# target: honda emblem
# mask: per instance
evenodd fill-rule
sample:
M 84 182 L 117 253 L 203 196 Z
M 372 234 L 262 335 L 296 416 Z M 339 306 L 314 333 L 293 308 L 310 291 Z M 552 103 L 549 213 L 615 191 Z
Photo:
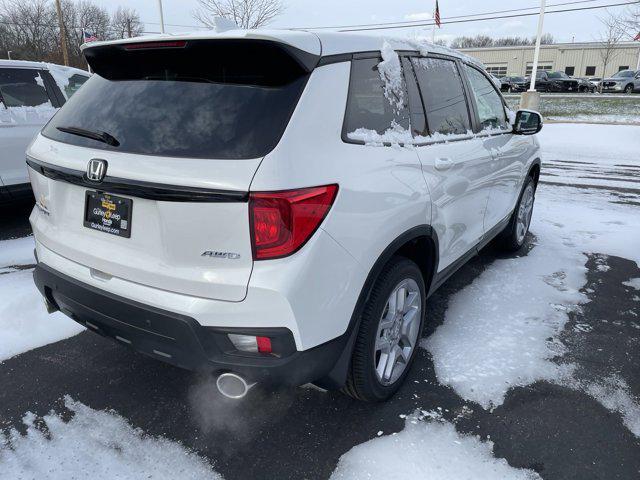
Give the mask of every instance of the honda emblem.
M 94 182 L 102 182 L 106 175 L 108 163 L 104 160 L 100 159 L 92 159 L 88 164 L 86 174 L 87 179 Z

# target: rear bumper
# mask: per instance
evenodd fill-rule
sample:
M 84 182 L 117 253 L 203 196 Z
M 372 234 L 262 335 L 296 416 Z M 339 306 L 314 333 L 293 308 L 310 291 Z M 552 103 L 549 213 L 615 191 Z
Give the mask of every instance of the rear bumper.
M 331 373 L 342 358 L 351 336 L 349 332 L 331 341 L 305 351 L 297 351 L 291 331 L 285 328 L 231 328 L 205 327 L 192 318 L 121 297 L 83 283 L 59 272 L 40 262 L 34 270 L 34 281 L 41 294 L 55 307 L 77 322 L 97 333 L 154 358 L 185 369 L 210 373 L 235 372 L 253 381 L 271 384 L 296 385 L 317 381 L 327 386 L 340 386 L 332 384 Z M 227 333 L 242 333 L 269 336 L 278 356 L 237 352 L 228 339 Z

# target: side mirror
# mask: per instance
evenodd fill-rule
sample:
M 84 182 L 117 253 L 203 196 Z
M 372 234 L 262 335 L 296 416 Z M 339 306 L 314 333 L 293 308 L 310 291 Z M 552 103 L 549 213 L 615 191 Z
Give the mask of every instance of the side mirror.
M 514 134 L 519 135 L 533 135 L 538 133 L 542 129 L 543 123 L 542 116 L 538 112 L 530 110 L 518 110 L 516 114 L 513 131 Z

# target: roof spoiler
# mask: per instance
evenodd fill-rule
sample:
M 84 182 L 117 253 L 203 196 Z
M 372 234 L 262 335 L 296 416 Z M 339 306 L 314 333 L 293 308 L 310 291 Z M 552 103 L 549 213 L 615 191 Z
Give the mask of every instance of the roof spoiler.
M 114 69 L 124 69 L 138 65 L 144 55 L 146 60 L 153 57 L 156 61 L 171 50 L 175 54 L 178 49 L 193 55 L 200 55 L 204 65 L 208 60 L 215 61 L 217 56 L 224 55 L 226 51 L 251 61 L 260 60 L 264 61 L 264 55 L 278 57 L 285 56 L 294 61 L 303 72 L 309 73 L 315 69 L 320 60 L 320 56 L 305 51 L 284 43 L 271 40 L 255 39 L 156 39 L 150 40 L 141 39 L 139 42 L 105 43 L 94 45 L 88 44 L 82 49 L 88 63 L 93 71 L 102 76 L 110 77 Z

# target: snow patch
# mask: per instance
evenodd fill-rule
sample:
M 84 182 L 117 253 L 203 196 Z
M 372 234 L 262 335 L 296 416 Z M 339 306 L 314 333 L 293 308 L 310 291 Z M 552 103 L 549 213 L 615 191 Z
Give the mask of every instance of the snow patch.
M 0 108 L 0 123 L 17 124 L 45 124 L 56 113 L 57 109 L 48 102 L 35 107 L 25 107 L 27 106 L 18 107 Z
M 566 348 L 558 339 L 568 319 L 567 313 L 578 310 L 588 299 L 580 290 L 586 283 L 586 253 L 598 253 L 597 268 L 606 269 L 606 254 L 630 259 L 640 265 L 640 219 L 633 204 L 614 203 L 611 193 L 600 190 L 588 190 L 540 184 L 531 228 L 536 246 L 524 257 L 495 261 L 469 286 L 459 292 L 450 299 L 444 322 L 431 337 L 421 343 L 432 354 L 436 375 L 440 382 L 451 387 L 463 398 L 490 409 L 502 404 L 508 389 L 544 380 L 584 391 L 608 408 L 619 411 L 629 429 L 637 435 L 639 412 L 636 402 L 620 382 L 614 390 L 610 380 L 605 379 L 583 386 L 574 376 L 575 366 L 558 362 Z M 584 158 L 596 153 L 603 155 L 599 163 L 619 169 L 620 153 L 638 140 L 632 137 L 619 147 L 614 138 L 610 140 L 606 157 L 602 132 L 591 132 L 589 126 L 580 126 L 580 135 L 567 138 L 566 133 L 577 133 L 577 129 L 556 125 L 546 125 L 545 153 L 559 150 L 558 145 L 575 144 L 574 156 Z M 626 282 L 635 288 L 640 282 Z
M 67 422 L 53 412 L 39 419 L 32 413 L 27 413 L 22 420 L 28 431 L 23 435 L 14 429 L 5 434 L 0 433 L 0 469 L 3 478 L 42 479 L 56 480 L 106 478 L 146 478 L 174 480 L 179 478 L 200 479 L 223 479 L 208 462 L 182 446 L 165 438 L 148 436 L 142 430 L 134 428 L 113 411 L 96 411 L 66 396 L 65 407 L 74 413 L 73 418 Z
M 0 269 L 8 266 L 34 264 L 35 260 L 33 253 L 35 247 L 34 238 L 31 236 L 17 239 L 5 241 L 0 241 Z
M 48 315 L 41 295 L 33 282 L 32 269 L 17 270 L 10 267 L 34 264 L 35 260 L 33 255 L 34 241 L 32 236 L 18 239 L 0 242 L 0 362 L 26 351 L 64 339 L 80 333 L 84 328 L 60 312 Z
M 426 412 L 430 415 L 419 416 L 415 414 L 406 417 L 404 430 L 396 434 L 378 437 L 353 448 L 341 457 L 330 480 L 349 479 L 391 480 L 418 479 L 440 480 L 463 479 L 486 480 L 524 480 L 541 479 L 539 475 L 531 470 L 513 468 L 503 459 L 493 457 L 493 443 L 489 441 L 484 442 L 476 437 L 459 435 L 451 423 L 440 419 L 438 412 Z
M 579 384 L 575 385 L 575 388 L 580 388 L 595 399 L 611 412 L 618 412 L 622 415 L 623 423 L 636 437 L 640 438 L 640 403 L 634 399 L 630 393 L 627 383 L 622 379 L 616 376 L 612 376 L 603 380 L 601 383 Z
M 637 290 L 640 290 L 640 278 L 635 278 L 623 283 L 625 285 L 631 287 Z
M 73 93 L 68 89 L 71 78 L 75 75 L 81 75 L 85 77 L 90 76 L 89 72 L 71 67 L 67 67 L 59 65 L 47 63 L 46 66 L 49 72 L 57 83 L 66 99 L 68 100 Z
M 398 54 L 389 43 L 385 41 L 381 50 L 382 60 L 378 65 L 378 70 L 380 77 L 383 82 L 384 94 L 390 104 L 397 113 L 401 112 L 405 105 L 404 90 L 404 82 L 400 59 Z

